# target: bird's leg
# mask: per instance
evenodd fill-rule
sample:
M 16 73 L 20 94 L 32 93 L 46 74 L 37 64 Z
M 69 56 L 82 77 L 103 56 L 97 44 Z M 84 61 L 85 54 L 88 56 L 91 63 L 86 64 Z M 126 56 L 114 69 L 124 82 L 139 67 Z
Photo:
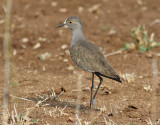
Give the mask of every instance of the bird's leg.
M 92 101 L 94 109 L 96 109 L 95 102 L 95 98 L 100 86 L 101 85 L 103 81 L 102 77 L 101 77 L 97 74 L 95 75 L 99 78 L 100 82 L 94 95 L 92 99 Z
M 90 109 L 91 111 L 91 107 L 93 95 L 94 83 L 94 73 L 92 73 L 92 81 L 91 90 L 90 103 Z

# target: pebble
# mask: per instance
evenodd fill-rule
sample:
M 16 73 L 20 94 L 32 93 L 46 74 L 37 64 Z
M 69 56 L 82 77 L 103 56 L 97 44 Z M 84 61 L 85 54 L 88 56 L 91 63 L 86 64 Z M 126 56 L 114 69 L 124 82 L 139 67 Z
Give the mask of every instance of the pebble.
M 147 11 L 148 9 L 148 8 L 144 6 L 144 7 L 141 8 L 142 11 Z
M 146 54 L 147 59 L 148 58 L 152 58 L 153 57 L 153 53 L 150 52 Z
M 22 40 L 20 40 L 24 43 L 26 43 L 30 40 L 27 38 L 22 38 Z
M 109 31 L 109 35 L 117 34 L 116 33 L 116 31 L 114 29 L 110 29 Z
M 65 52 L 67 55 L 71 55 L 70 54 L 69 50 L 65 50 Z
M 69 70 L 73 70 L 75 68 L 71 65 L 68 67 L 66 68 Z
M 25 49 L 27 48 L 26 45 L 21 45 L 22 48 Z
M 68 62 L 68 59 L 63 59 L 64 62 Z
M 44 65 L 42 68 L 43 71 L 46 71 L 46 67 Z
M 151 86 L 149 85 L 145 85 L 144 88 L 145 91 L 147 92 L 152 91 Z
M 49 59 L 52 55 L 52 54 L 48 52 L 44 52 L 46 53 L 40 54 L 38 55 L 39 59 L 43 61 L 44 60 Z
M 17 52 L 14 48 L 13 52 L 13 56 L 16 56 L 17 54 Z
M 88 10 L 90 11 L 88 12 L 97 13 L 97 11 L 98 11 L 100 6 L 102 5 L 100 4 L 96 4 L 94 5 L 90 8 Z
M 33 47 L 33 49 L 37 49 L 41 47 L 41 44 L 40 43 L 36 43 Z
M 57 2 L 51 2 L 51 6 L 55 7 L 59 4 Z
M 85 9 L 81 6 L 78 7 L 78 12 L 80 13 Z
M 40 37 L 39 36 L 38 40 L 44 42 L 46 41 L 46 38 Z
M 143 4 L 142 0 L 137 0 L 137 4 L 139 5 L 143 5 Z
M 141 79 L 145 78 L 143 76 L 139 76 L 140 80 Z
M 60 8 L 59 11 L 61 13 L 66 13 L 68 10 L 65 8 Z
M 63 44 L 61 47 L 61 49 L 65 49 L 69 46 L 67 44 Z
M 0 24 L 3 24 L 4 22 L 4 20 L 0 20 Z

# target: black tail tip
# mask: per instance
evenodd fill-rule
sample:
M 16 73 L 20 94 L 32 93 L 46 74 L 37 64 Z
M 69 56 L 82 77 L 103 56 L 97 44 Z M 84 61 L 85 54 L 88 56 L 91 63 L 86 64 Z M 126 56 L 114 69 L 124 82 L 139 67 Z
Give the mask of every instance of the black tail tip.
M 118 82 L 121 83 L 123 82 L 119 79 Z
M 120 83 L 122 83 L 122 82 L 119 76 L 118 77 L 118 74 L 116 79 L 113 79 Z

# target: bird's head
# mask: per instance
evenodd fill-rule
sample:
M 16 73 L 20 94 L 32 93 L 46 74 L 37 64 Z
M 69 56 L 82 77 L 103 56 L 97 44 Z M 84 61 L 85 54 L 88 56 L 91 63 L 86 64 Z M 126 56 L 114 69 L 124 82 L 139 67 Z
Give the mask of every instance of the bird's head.
M 57 26 L 57 28 L 62 27 L 71 28 L 69 29 L 74 30 L 78 28 L 81 28 L 81 22 L 79 18 L 74 16 L 70 16 L 72 17 L 69 17 L 64 21 L 65 22 Z

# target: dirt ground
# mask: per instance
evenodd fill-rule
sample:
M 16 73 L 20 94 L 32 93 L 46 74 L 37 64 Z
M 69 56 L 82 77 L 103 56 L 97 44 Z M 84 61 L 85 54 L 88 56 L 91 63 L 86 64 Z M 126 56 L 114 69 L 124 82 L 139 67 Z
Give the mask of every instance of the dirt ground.
M 105 55 L 109 53 L 114 52 L 122 48 L 125 42 L 134 40 L 130 35 L 131 29 L 140 25 L 145 24 L 149 34 L 154 33 L 155 35 L 154 39 L 160 42 L 160 23 L 155 23 L 155 20 L 160 19 L 160 0 L 100 0 L 68 0 L 41 0 L 37 1 L 33 0 L 17 0 L 13 2 L 11 24 L 11 61 L 10 84 L 9 113 L 12 114 L 13 108 L 15 103 L 18 114 L 25 115 L 27 110 L 28 112 L 27 117 L 31 119 L 31 123 L 42 125 L 68 125 L 73 124 L 77 121 L 83 125 L 91 124 L 96 125 L 104 125 L 108 123 L 110 125 L 143 125 L 160 124 L 160 73 L 158 70 L 158 78 L 154 79 L 152 65 L 155 62 L 160 71 L 160 56 L 155 56 L 147 57 L 147 52 L 141 54 L 137 49 L 130 52 L 126 52 L 106 57 L 118 74 L 134 74 L 134 78 L 129 82 L 124 82 L 120 84 L 112 80 L 105 78 L 96 98 L 96 106 L 101 110 L 88 112 L 89 102 L 90 99 L 91 73 L 85 72 L 75 66 L 70 57 L 68 51 L 71 38 L 71 31 L 65 28 L 57 29 L 56 26 L 64 21 L 68 16 L 77 16 L 81 19 L 86 38 L 102 48 Z M 2 105 L 3 97 L 4 69 L 3 47 L 4 29 L 4 9 L 5 2 L 0 0 L 0 65 L 1 65 L 0 72 L 0 105 Z M 45 100 L 51 94 L 53 89 L 58 96 L 63 91 L 65 92 L 56 100 L 52 98 Z M 52 55 L 47 60 L 39 59 L 39 55 L 47 52 Z M 155 48 L 151 51 L 158 55 L 160 52 L 160 48 Z M 75 109 L 77 102 L 81 105 L 79 112 Z M 82 83 L 80 92 L 77 83 Z M 95 81 L 96 85 L 98 85 L 98 77 Z M 23 98 L 22 100 L 15 97 Z M 76 101 L 78 97 L 80 100 Z M 77 111 L 79 115 L 76 116 Z

